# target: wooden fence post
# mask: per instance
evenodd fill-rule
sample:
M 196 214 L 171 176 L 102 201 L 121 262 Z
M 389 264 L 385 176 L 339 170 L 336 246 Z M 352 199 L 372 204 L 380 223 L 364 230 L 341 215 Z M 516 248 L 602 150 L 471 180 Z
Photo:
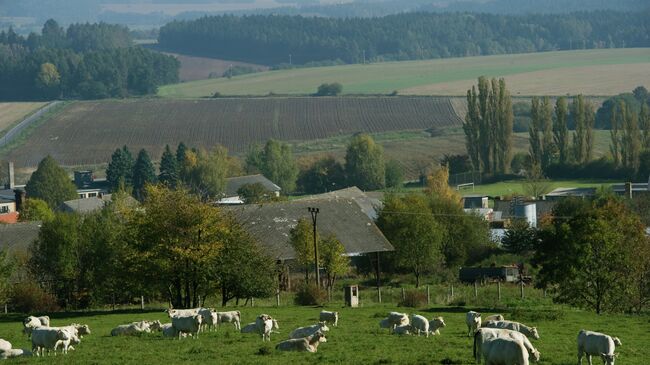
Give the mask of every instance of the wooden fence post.
M 497 281 L 497 293 L 498 301 L 501 301 L 501 282 L 499 281 Z
M 377 293 L 378 303 L 381 303 L 382 301 L 381 291 L 381 287 L 377 287 Z
M 251 303 L 251 307 L 255 306 L 254 305 L 254 299 L 252 296 L 250 302 Z
M 427 304 L 428 305 L 430 305 L 430 287 L 428 284 L 426 287 Z
M 451 298 L 453 301 L 454 293 L 454 287 L 452 283 L 451 288 Z
M 278 289 L 276 289 L 276 306 L 279 307 L 280 305 L 280 290 Z
M 6 303 L 5 302 L 4 309 L 4 313 L 7 314 L 8 312 L 8 307 Z
M 522 279 L 520 282 L 520 293 L 521 299 L 524 299 L 524 283 Z
M 198 296 L 197 300 L 198 298 L 198 303 L 197 303 L 199 308 L 200 306 L 201 308 L 201 297 L 199 294 Z
M 405 301 L 405 289 L 403 288 L 401 288 L 401 291 L 402 301 Z
M 478 290 L 477 283 L 475 280 L 474 285 L 474 295 L 475 299 L 478 299 Z
M 141 295 L 141 310 L 144 310 L 144 297 L 145 296 Z

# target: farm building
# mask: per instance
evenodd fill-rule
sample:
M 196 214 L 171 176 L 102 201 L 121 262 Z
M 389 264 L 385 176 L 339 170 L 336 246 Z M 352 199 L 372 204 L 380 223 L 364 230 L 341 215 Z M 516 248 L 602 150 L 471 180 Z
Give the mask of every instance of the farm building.
M 225 196 L 216 203 L 226 205 L 233 205 L 244 204 L 244 202 L 237 192 L 246 185 L 259 184 L 272 194 L 277 197 L 280 195 L 281 188 L 261 174 L 257 174 L 255 175 L 251 175 L 227 178 L 226 181 L 226 187 Z
M 459 281 L 467 283 L 491 281 L 516 282 L 519 277 L 519 270 L 517 266 L 513 265 L 507 265 L 509 266 L 489 267 L 485 268 L 481 267 L 475 267 L 461 268 L 459 272 Z
M 77 188 L 77 193 L 80 199 L 94 198 L 97 197 L 101 198 L 102 195 L 109 193 L 109 187 L 108 182 L 104 179 L 96 179 L 94 176 L 92 171 L 88 170 L 82 171 L 74 171 L 74 183 Z
M 314 196 L 304 199 L 260 205 L 244 205 L 228 208 L 243 225 L 245 229 L 259 241 L 270 255 L 280 261 L 291 260 L 295 258 L 295 252 L 289 243 L 289 231 L 295 227 L 299 219 L 311 220 L 307 207 L 318 207 L 320 212 L 317 219 L 317 227 L 320 235 L 333 234 L 342 242 L 348 256 L 355 256 L 372 253 L 394 251 L 393 247 L 381 232 L 369 215 L 373 213 L 363 208 L 356 199 L 341 197 L 328 193 L 321 196 Z

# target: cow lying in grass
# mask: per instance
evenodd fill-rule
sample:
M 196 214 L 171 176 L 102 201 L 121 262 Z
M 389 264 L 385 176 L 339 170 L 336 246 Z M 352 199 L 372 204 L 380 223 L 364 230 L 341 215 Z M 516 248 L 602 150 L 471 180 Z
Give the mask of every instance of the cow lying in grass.
M 292 339 L 286 340 L 280 343 L 276 347 L 276 349 L 282 351 L 288 351 L 309 352 L 313 353 L 317 352 L 318 345 L 322 342 L 327 342 L 325 335 L 321 332 L 316 332 L 313 336 L 297 339 Z

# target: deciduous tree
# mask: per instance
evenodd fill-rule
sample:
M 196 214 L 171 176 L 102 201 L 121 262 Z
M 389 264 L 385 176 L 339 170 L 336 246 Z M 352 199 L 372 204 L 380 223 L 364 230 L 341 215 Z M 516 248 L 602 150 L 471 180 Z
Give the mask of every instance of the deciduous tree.
M 77 198 L 76 188 L 68 175 L 63 168 L 60 167 L 52 157 L 48 155 L 39 164 L 37 169 L 30 178 L 25 188 L 28 197 L 33 198 L 41 199 L 46 202 L 50 208 L 55 209 L 62 203 L 67 200 L 71 200 Z
M 350 258 L 346 254 L 343 244 L 334 235 L 330 234 L 323 238 L 319 245 L 320 263 L 326 274 L 326 287 L 331 291 L 337 278 L 348 273 L 350 268 Z
M 555 109 L 555 117 L 553 123 L 553 131 L 555 146 L 558 152 L 558 163 L 565 165 L 569 162 L 569 142 L 568 119 L 568 105 L 565 97 L 561 97 L 557 99 Z
M 348 184 L 352 186 L 356 186 L 363 190 L 376 190 L 385 187 L 385 163 L 383 155 L 383 149 L 380 145 L 376 144 L 372 137 L 366 134 L 356 134 L 351 140 L 347 148 L 345 159 L 345 168 Z
M 305 271 L 305 283 L 309 283 L 309 274 L 312 269 L 312 265 L 314 265 L 314 248 L 313 227 L 311 223 L 304 219 L 300 219 L 297 223 L 295 227 L 290 230 L 289 242 L 296 254 L 296 261 L 301 265 L 302 265 Z M 317 232 L 316 242 L 320 240 Z

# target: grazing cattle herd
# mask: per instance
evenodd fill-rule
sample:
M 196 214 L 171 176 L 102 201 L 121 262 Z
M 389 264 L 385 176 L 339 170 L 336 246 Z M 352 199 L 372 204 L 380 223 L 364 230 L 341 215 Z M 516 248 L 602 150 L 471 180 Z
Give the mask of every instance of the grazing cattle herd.
M 486 365 L 527 365 L 531 362 L 539 362 L 541 355 L 528 338 L 539 340 L 540 336 L 536 327 L 530 327 L 518 322 L 511 321 L 498 314 L 486 317 L 483 323 L 481 313 L 470 311 L 465 315 L 469 338 L 473 336 L 473 356 L 477 364 L 484 360 Z M 144 333 L 161 332 L 163 336 L 180 339 L 189 336 L 197 338 L 201 332 L 214 331 L 221 325 L 230 323 L 242 333 L 255 333 L 261 336 L 262 341 L 271 341 L 271 333 L 279 333 L 278 320 L 267 314 L 259 314 L 254 322 L 241 327 L 241 315 L 240 311 L 218 312 L 208 308 L 196 308 L 183 310 L 171 309 L 166 311 L 171 322 L 167 323 L 146 320 L 119 325 L 111 330 L 111 336 L 132 336 Z M 64 354 L 80 343 L 83 336 L 92 334 L 88 325 L 74 324 L 63 327 L 50 327 L 50 318 L 46 316 L 39 317 L 29 316 L 23 320 L 23 331 L 32 341 L 31 351 L 27 349 L 14 349 L 8 341 L 0 339 L 0 359 L 33 355 L 40 356 L 59 350 Z M 280 351 L 316 352 L 320 344 L 327 342 L 326 333 L 330 330 L 328 324 L 337 328 L 339 319 L 339 312 L 321 311 L 317 324 L 297 328 L 289 333 L 289 339 L 280 342 L 275 348 Z M 440 335 L 440 330 L 446 326 L 443 317 L 436 317 L 430 320 L 422 315 L 390 312 L 387 317 L 379 321 L 379 327 L 388 329 L 390 333 L 398 335 Z M 578 365 L 582 364 L 583 356 L 592 365 L 592 356 L 600 357 L 605 365 L 614 365 L 616 357 L 615 348 L 622 345 L 620 339 L 602 333 L 581 330 L 577 337 L 577 349 Z

